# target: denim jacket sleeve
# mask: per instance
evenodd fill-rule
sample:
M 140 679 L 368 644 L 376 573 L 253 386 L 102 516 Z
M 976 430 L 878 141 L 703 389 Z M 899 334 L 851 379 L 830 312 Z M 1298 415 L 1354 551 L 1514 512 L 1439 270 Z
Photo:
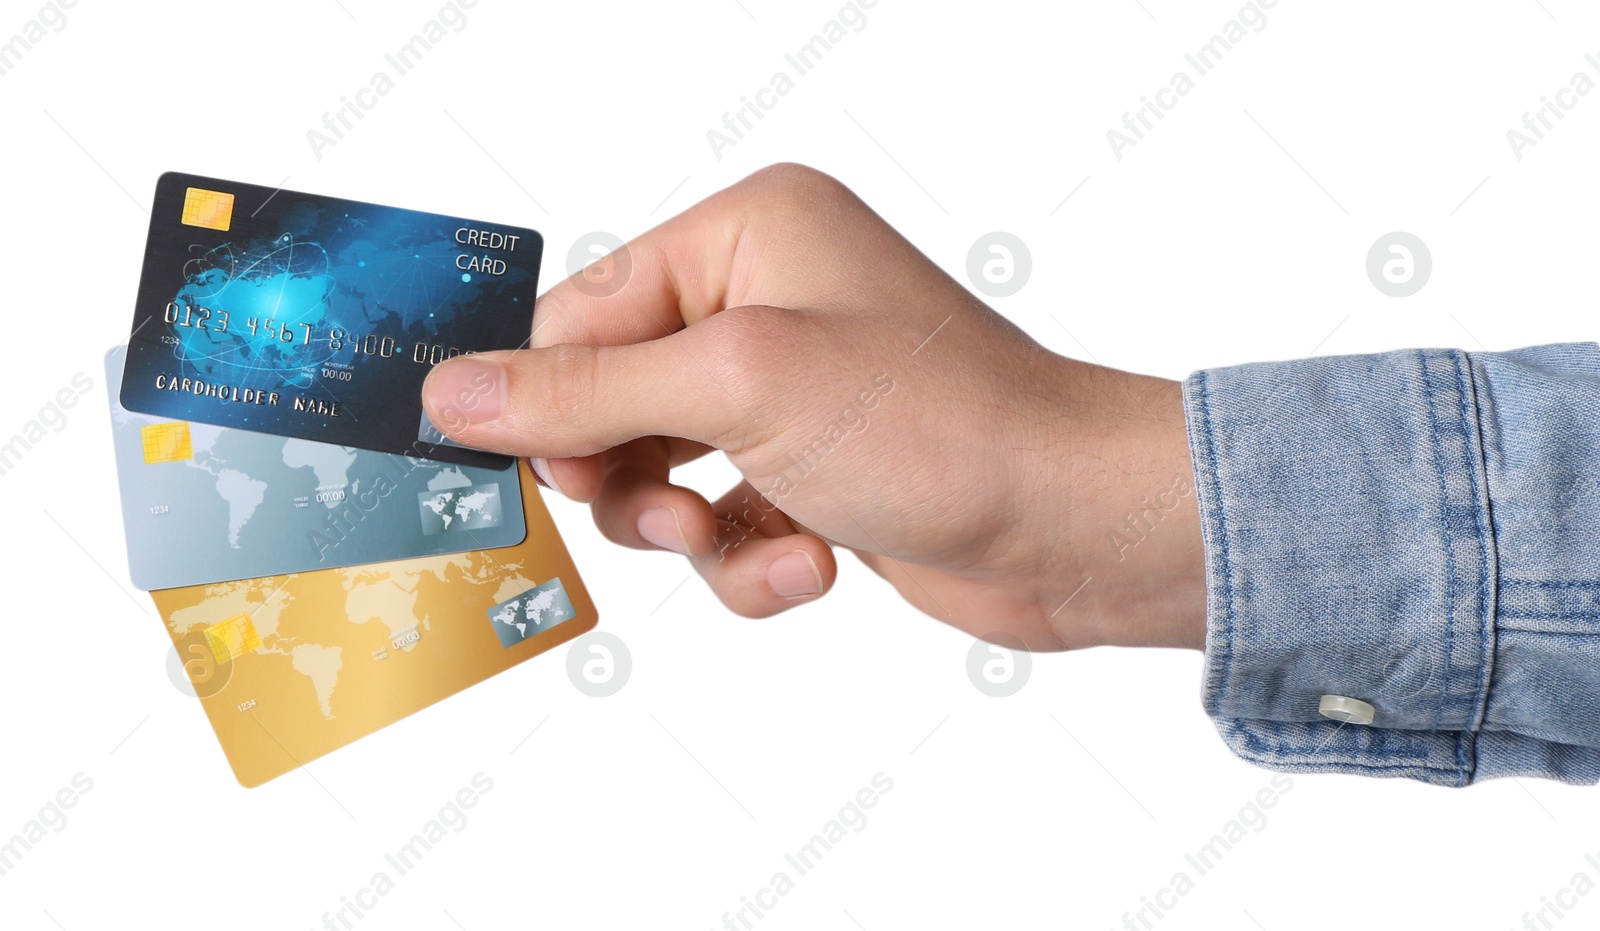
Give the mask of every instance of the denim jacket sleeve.
M 1586 343 L 1544 346 L 1503 353 L 1420 350 L 1238 366 L 1197 372 L 1184 382 L 1184 400 L 1204 538 L 1208 596 L 1203 705 L 1235 754 L 1273 769 L 1407 777 L 1453 787 L 1496 776 L 1540 776 L 1580 784 L 1600 780 L 1600 345 Z M 1325 694 L 1359 699 L 1376 709 L 1371 724 L 1337 723 L 1318 713 Z

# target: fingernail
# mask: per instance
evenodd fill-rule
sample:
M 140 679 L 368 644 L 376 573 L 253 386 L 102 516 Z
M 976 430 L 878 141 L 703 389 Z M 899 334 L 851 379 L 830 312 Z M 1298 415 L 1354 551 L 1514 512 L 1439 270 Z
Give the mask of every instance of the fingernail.
M 555 482 L 548 460 L 541 458 L 530 458 L 529 463 L 538 481 L 544 486 L 558 492 L 562 491 L 559 485 Z
M 637 528 L 643 538 L 656 546 L 684 555 L 689 555 L 690 549 L 686 539 L 680 527 L 675 511 L 667 507 L 658 507 L 644 512 L 639 518 Z
M 451 427 L 490 422 L 503 412 L 505 393 L 505 373 L 502 365 L 468 357 L 459 357 L 435 366 L 426 379 L 423 390 L 426 403 L 438 416 L 429 415 L 447 436 Z
M 823 591 L 823 582 L 817 567 L 809 555 L 803 551 L 795 551 L 779 558 L 770 565 L 767 574 L 769 584 L 778 597 L 793 598 L 817 595 Z

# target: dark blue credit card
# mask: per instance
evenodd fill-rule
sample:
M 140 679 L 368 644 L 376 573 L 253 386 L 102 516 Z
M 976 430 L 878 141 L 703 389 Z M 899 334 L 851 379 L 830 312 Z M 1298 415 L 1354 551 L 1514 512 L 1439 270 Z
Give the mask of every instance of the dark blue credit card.
M 158 181 L 121 391 L 121 402 L 127 411 L 488 468 L 504 468 L 509 458 L 445 442 L 423 414 L 419 390 L 429 370 L 440 361 L 466 353 L 527 345 L 535 301 L 543 237 L 530 229 L 169 172 Z

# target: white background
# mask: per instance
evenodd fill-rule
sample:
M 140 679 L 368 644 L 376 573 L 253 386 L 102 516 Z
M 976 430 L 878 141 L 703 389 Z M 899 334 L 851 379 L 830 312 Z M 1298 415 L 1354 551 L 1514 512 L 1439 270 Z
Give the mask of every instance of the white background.
M 21 929 L 123 928 L 136 915 L 168 928 L 316 928 L 480 770 L 495 781 L 465 828 L 442 842 L 356 928 L 716 928 L 879 771 L 895 788 L 757 927 L 825 929 L 1118 927 L 1270 779 L 1229 755 L 1198 706 L 1198 653 L 1100 650 L 1034 657 L 1033 677 L 1015 698 L 988 699 L 966 680 L 967 638 L 915 613 L 849 558 L 830 597 L 775 619 L 747 622 L 721 609 L 680 558 L 611 547 L 573 503 L 552 506 L 609 629 L 632 648 L 634 677 L 615 698 L 589 699 L 569 684 L 559 649 L 254 791 L 236 785 L 197 704 L 167 682 L 162 622 L 127 581 L 100 361 L 127 330 L 155 177 L 169 168 L 532 226 L 546 234 L 545 283 L 564 276 L 568 247 L 593 229 L 631 236 L 770 161 L 803 160 L 840 176 L 955 276 L 978 235 L 1005 229 L 1032 247 L 1033 279 L 996 308 L 1058 352 L 1173 378 L 1220 363 L 1427 345 L 1494 349 L 1593 337 L 1599 93 L 1585 98 L 1519 162 L 1505 135 L 1600 50 L 1600 16 L 1575 0 L 1410 4 L 1284 0 L 1120 162 L 1105 137 L 1240 8 L 1218 0 L 1113 0 L 1092 4 L 884 1 L 720 160 L 705 135 L 840 9 L 837 0 L 735 0 L 538 4 L 485 0 L 341 141 L 316 159 L 305 136 L 440 8 L 429 2 L 81 3 L 0 82 L 4 169 L 2 438 L 21 428 L 78 371 L 96 387 L 1 483 L 9 532 L 0 666 L 0 839 L 18 829 L 78 771 L 95 787 L 0 883 L 0 926 Z M 1266 821 L 1155 925 L 1162 928 L 1512 927 L 1590 867 L 1600 795 L 1530 779 L 1457 790 L 1339 776 L 1299 776 Z M 1363 270 L 1373 240 L 1398 228 L 1432 247 L 1434 276 L 1415 297 L 1381 296 Z M 0 42 L 38 11 L 37 1 L 0 3 Z M 1557 928 L 1600 923 L 1600 894 L 1557 920 Z M 690 476 L 714 496 L 731 478 L 724 463 Z

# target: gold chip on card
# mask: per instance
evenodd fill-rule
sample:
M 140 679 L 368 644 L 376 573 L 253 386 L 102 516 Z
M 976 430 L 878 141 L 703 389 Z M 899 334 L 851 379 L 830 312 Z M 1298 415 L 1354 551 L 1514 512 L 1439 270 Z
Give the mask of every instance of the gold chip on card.
M 235 198 L 233 194 L 218 192 L 200 188 L 189 187 L 186 192 L 181 221 L 185 225 L 221 231 L 229 231 Z

